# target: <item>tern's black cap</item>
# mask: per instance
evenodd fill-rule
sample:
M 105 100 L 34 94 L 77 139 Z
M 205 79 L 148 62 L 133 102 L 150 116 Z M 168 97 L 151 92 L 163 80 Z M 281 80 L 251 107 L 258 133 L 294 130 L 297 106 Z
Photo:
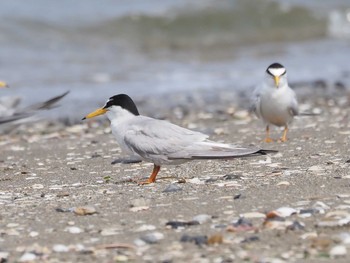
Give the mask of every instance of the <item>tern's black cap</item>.
M 279 63 L 274 63 L 270 65 L 270 67 L 269 65 L 267 69 L 273 68 L 276 69 L 280 68 L 284 68 L 284 66 Z
M 128 95 L 124 94 L 119 94 L 109 98 L 109 100 L 108 100 L 103 108 L 106 109 L 110 108 L 112 106 L 119 106 L 124 109 L 128 110 L 130 112 L 135 115 L 140 115 L 136 106 L 134 102 Z

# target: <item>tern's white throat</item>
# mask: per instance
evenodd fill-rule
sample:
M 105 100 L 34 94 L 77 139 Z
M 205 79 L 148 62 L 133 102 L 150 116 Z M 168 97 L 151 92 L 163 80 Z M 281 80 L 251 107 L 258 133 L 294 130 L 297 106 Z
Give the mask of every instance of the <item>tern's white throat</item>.
M 119 106 L 113 106 L 109 107 L 107 112 L 106 113 L 107 116 L 110 121 L 123 122 L 121 121 L 127 120 L 136 116 L 136 115 L 132 113 L 128 110 Z

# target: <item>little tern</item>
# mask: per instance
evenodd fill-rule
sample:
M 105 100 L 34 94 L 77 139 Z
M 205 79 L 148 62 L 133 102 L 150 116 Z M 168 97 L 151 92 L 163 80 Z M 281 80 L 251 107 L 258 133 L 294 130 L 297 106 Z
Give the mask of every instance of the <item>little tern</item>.
M 269 152 L 275 152 L 254 147 L 240 147 L 230 144 L 220 143 L 208 140 L 208 135 L 181 127 L 166 121 L 152 118 L 140 115 L 138 110 L 132 99 L 128 95 L 120 94 L 109 98 L 104 106 L 85 116 L 83 119 L 92 118 L 99 115 L 106 114 L 111 123 L 111 129 L 113 134 L 122 150 L 131 155 L 135 155 L 139 156 L 144 160 L 153 163 L 154 167 L 151 175 L 147 181 L 140 182 L 139 184 L 147 184 L 154 183 L 161 166 L 166 165 L 178 164 L 197 159 L 227 159 L 259 155 L 264 155 Z
M 288 125 L 292 122 L 293 118 L 298 114 L 298 104 L 295 92 L 288 85 L 286 68 L 278 63 L 273 63 L 267 68 L 264 81 L 261 85 L 257 87 L 253 94 L 253 99 L 251 109 L 256 115 L 259 118 L 263 120 L 266 125 L 266 135 L 265 142 L 271 142 L 273 141 L 270 136 L 270 130 L 269 126 L 270 124 L 281 127 L 284 126 L 284 131 L 281 140 L 284 143 L 287 139 Z

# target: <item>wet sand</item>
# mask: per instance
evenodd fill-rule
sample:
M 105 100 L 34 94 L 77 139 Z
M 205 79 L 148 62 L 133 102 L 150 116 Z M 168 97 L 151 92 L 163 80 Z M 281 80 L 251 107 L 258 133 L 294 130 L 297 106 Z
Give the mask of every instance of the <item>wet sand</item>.
M 187 109 L 180 105 L 152 115 L 165 118 L 179 125 L 211 134 L 211 139 L 245 145 L 254 144 L 264 148 L 279 150 L 277 154 L 243 159 L 219 161 L 197 161 L 176 166 L 162 167 L 155 184 L 140 186 L 132 181 L 148 177 L 153 165 L 148 163 L 124 164 L 110 164 L 114 159 L 124 157 L 110 132 L 108 122 L 103 119 L 88 123 L 80 123 L 68 127 L 58 123 L 40 123 L 28 126 L 10 134 L 1 136 L 0 178 L 0 201 L 2 208 L 0 223 L 1 257 L 14 262 L 189 262 L 350 262 L 350 236 L 349 113 L 349 100 L 344 94 L 336 98 L 316 98 L 308 95 L 301 99 L 303 108 L 316 108 L 322 113 L 318 116 L 298 118 L 291 126 L 287 143 L 263 144 L 264 128 L 261 122 L 233 103 L 213 103 L 204 108 L 187 105 Z M 275 127 L 272 131 L 273 138 L 279 138 L 283 132 Z M 153 100 L 145 100 L 140 109 L 148 115 L 153 111 L 142 106 Z

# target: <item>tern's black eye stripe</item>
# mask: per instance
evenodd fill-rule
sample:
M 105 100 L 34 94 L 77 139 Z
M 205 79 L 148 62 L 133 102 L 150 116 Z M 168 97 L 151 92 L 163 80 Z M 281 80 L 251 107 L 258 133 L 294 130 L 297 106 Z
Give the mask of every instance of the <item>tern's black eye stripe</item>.
M 111 107 L 113 104 L 114 106 L 113 101 L 114 100 L 109 99 L 103 108 L 105 109 Z

